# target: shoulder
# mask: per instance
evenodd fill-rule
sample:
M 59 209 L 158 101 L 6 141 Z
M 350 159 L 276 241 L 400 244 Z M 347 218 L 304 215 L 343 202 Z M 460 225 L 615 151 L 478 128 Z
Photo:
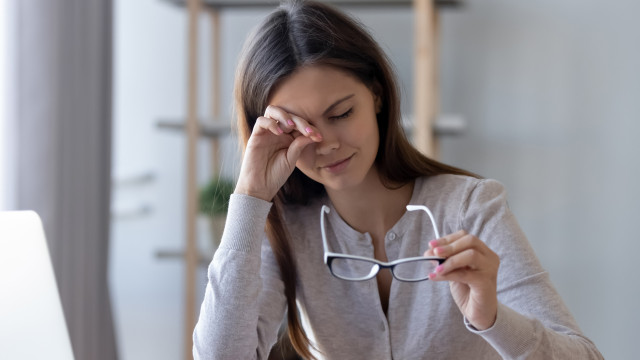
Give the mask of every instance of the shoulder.
M 426 205 L 434 214 L 448 220 L 447 225 L 457 229 L 468 214 L 468 210 L 481 207 L 483 203 L 499 201 L 506 204 L 506 190 L 500 182 L 493 179 L 484 179 L 461 175 L 444 174 L 433 176 L 416 178 L 414 193 L 412 201 L 418 204 Z
M 450 203 L 468 202 L 473 194 L 487 194 L 506 193 L 504 186 L 499 181 L 492 179 L 475 178 L 475 177 L 460 175 L 445 174 L 433 176 L 423 177 L 416 179 L 416 181 L 414 193 L 422 199 L 434 198 L 432 199 L 443 200 Z
M 472 190 L 479 186 L 487 186 L 485 185 L 503 187 L 503 185 L 498 181 L 494 179 L 482 178 L 478 178 L 464 175 L 446 174 L 429 176 L 418 178 L 422 183 L 423 186 L 434 187 L 455 191 L 464 191 L 465 189 Z

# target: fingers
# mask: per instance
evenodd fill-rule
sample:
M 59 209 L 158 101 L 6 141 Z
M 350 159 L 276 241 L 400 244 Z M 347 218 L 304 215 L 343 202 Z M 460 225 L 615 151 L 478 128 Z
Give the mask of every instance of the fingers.
M 314 141 L 318 142 L 322 140 L 322 136 L 318 130 L 318 129 L 313 126 L 303 119 L 297 116 L 293 115 L 291 118 L 295 125 L 295 129 L 302 134 L 309 137 Z
M 291 115 L 287 112 L 280 108 L 272 105 L 268 105 L 263 116 L 263 117 L 272 119 L 279 123 L 281 121 L 283 126 L 294 126 L 293 122 L 291 119 Z
M 280 121 L 274 119 L 261 116 L 257 119 L 253 129 L 254 134 L 258 133 L 264 129 L 276 135 L 284 134 L 284 130 L 281 128 Z
M 438 246 L 442 246 L 450 244 L 454 242 L 460 238 L 468 234 L 465 230 L 460 230 L 456 232 L 442 237 L 438 239 L 433 240 L 429 242 L 430 247 L 434 248 Z
M 267 129 L 274 134 L 277 135 L 284 133 L 294 133 L 293 136 L 296 137 L 295 131 L 303 135 L 303 136 L 311 138 L 313 141 L 318 142 L 322 140 L 322 136 L 318 130 L 305 119 L 289 113 L 277 106 L 269 105 L 265 111 L 265 115 L 261 117 L 255 122 L 259 127 Z
M 436 256 L 446 258 L 446 261 L 438 267 L 431 278 L 438 280 L 444 280 L 459 281 L 468 283 L 470 276 L 474 276 L 474 272 L 482 273 L 491 277 L 496 276 L 499 263 L 499 257 L 492 250 L 487 247 L 485 243 L 476 237 L 462 230 L 457 232 L 436 240 L 431 241 L 429 244 L 431 248 L 425 252 L 424 256 Z
M 448 257 L 461 251 L 468 248 L 476 248 L 477 251 L 484 253 L 488 250 L 490 251 L 483 241 L 461 229 L 460 231 L 432 241 L 429 244 L 435 255 L 442 257 Z
M 440 254 L 444 254 L 444 247 L 462 237 L 468 234 L 465 232 L 467 231 L 462 230 L 448 235 L 441 238 L 430 241 L 429 244 L 430 248 L 423 255 L 427 257 L 436 256 L 440 256 L 445 257 Z
M 446 261 L 436 268 L 434 275 L 438 275 L 442 277 L 461 269 L 474 271 L 475 270 L 481 269 L 484 262 L 482 255 L 472 249 L 467 249 L 453 256 L 449 257 Z
M 295 165 L 305 147 L 315 141 L 310 137 L 302 136 L 297 136 L 293 141 L 289 147 L 287 154 L 287 160 L 289 164 Z

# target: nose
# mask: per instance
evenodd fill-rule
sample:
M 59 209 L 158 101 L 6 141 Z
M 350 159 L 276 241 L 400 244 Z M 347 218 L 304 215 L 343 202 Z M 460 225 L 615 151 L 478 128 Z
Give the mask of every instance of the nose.
M 316 155 L 328 155 L 335 150 L 339 149 L 340 145 L 337 134 L 328 127 L 323 128 L 319 129 L 322 136 L 322 141 L 316 143 Z

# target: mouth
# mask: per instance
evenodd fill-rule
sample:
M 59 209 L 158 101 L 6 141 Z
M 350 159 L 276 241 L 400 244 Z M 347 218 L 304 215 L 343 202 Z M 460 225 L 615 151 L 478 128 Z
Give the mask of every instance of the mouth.
M 328 171 L 333 173 L 338 172 L 344 169 L 349 163 L 355 154 L 353 154 L 348 157 L 329 164 L 328 165 L 322 166 L 322 168 Z

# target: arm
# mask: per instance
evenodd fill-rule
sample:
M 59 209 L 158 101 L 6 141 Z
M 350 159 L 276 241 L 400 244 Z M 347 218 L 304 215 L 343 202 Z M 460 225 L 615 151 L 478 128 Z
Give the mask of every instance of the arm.
M 464 315 L 467 328 L 483 337 L 503 358 L 542 359 L 602 359 L 601 355 L 591 341 L 582 335 L 575 321 L 554 288 L 547 274 L 541 266 L 508 206 L 504 187 L 494 180 L 484 180 L 477 183 L 460 209 L 460 228 L 466 231 L 446 236 L 443 242 L 440 238 L 434 245 L 442 248 L 429 250 L 440 256 L 451 257 L 445 263 L 445 268 L 437 276 L 441 280 L 449 280 L 454 298 Z M 446 265 L 451 258 L 452 263 Z
M 220 247 L 216 252 L 208 271 L 208 282 L 197 325 L 194 331 L 194 359 L 266 359 L 272 346 L 276 342 L 277 332 L 284 315 L 286 306 L 283 287 L 279 270 L 264 233 L 264 227 L 271 203 L 244 195 L 232 195 L 230 202 L 228 215 Z
M 306 145 L 323 140 L 320 133 L 305 120 L 292 115 L 277 107 L 268 106 L 264 115 L 257 119 L 247 142 L 236 188 L 230 200 L 226 223 L 220 246 L 216 252 L 208 272 L 208 281 L 199 319 L 193 334 L 194 343 L 193 350 L 195 359 L 266 359 L 276 339 L 278 327 L 282 320 L 286 305 L 283 282 L 264 230 L 272 199 L 294 170 L 296 162 Z

